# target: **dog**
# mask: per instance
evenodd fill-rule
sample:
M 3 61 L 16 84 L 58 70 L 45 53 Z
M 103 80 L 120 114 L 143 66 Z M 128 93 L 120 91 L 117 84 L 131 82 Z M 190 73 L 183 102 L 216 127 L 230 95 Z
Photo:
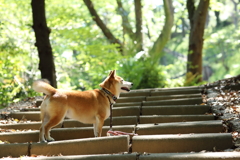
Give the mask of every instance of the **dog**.
M 129 92 L 131 87 L 133 86 L 133 83 L 125 81 L 120 77 L 116 75 L 116 71 L 114 70 L 109 73 L 107 78 L 101 83 L 98 85 L 103 89 L 97 89 L 85 91 L 81 91 L 67 90 L 57 89 L 53 87 L 44 80 L 38 80 L 34 81 L 32 87 L 37 92 L 42 92 L 46 95 L 41 105 L 41 115 L 42 125 L 41 123 L 39 138 L 40 142 L 49 142 L 54 140 L 50 135 L 50 129 L 57 125 L 63 121 L 65 117 L 71 118 L 87 124 L 93 124 L 94 132 L 94 137 L 101 137 L 102 127 L 105 121 L 110 115 L 110 108 L 120 95 L 120 93 Z

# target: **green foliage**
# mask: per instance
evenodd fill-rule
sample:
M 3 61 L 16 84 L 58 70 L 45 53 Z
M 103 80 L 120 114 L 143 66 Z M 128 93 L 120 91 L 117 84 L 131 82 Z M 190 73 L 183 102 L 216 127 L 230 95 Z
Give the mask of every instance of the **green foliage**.
M 2 68 L 2 70 L 0 70 L 0 108 L 5 107 L 10 103 L 17 102 L 25 98 L 37 95 L 31 88 L 31 84 L 32 80 L 28 77 L 27 80 L 23 79 L 25 76 L 30 76 L 25 73 L 23 73 L 24 68 L 25 68 L 22 63 L 16 60 L 20 58 L 17 56 L 18 58 L 13 58 L 14 52 L 19 52 L 15 50 L 12 47 L 8 46 L 8 49 L 11 48 L 10 50 L 4 50 L 7 48 L 0 48 L 0 68 Z M 5 51 L 9 51 L 8 53 Z M 19 76 L 23 75 L 22 76 L 22 77 Z
M 119 63 L 118 74 L 128 81 L 133 82 L 133 89 L 150 88 L 161 88 L 166 86 L 167 85 L 166 78 L 166 73 L 164 72 L 162 67 L 157 65 L 152 62 L 150 58 L 145 55 L 144 52 L 139 53 L 133 57 L 125 58 L 117 62 Z
M 215 75 L 211 77 L 211 81 L 215 81 L 219 79 L 226 78 L 237 75 L 240 73 L 239 67 L 240 67 L 238 60 L 239 58 L 240 60 L 240 45 L 239 41 L 240 37 L 240 30 L 236 29 L 234 25 L 229 25 L 231 26 L 224 27 L 219 29 L 207 30 L 206 34 L 204 52 L 204 65 L 208 66 L 210 65 Z
M 136 53 L 135 44 L 122 29 L 121 18 L 116 9 L 117 6 L 116 1 L 105 0 L 93 1 L 94 5 L 100 16 L 115 36 L 123 42 L 125 56 L 123 56 L 116 50 L 116 46 L 108 43 L 102 32 L 91 18 L 89 12 L 83 2 L 78 0 L 66 1 L 68 0 L 46 0 L 46 13 L 48 26 L 51 28 L 50 38 L 55 60 L 57 79 L 59 88 L 83 90 L 98 88 L 99 83 L 103 81 L 108 74 L 110 70 L 116 69 L 118 75 L 123 77 L 126 80 L 134 83 L 134 89 L 145 88 L 170 87 L 176 87 L 186 85 L 196 85 L 194 78 L 189 83 L 185 82 L 188 44 L 189 24 L 185 1 L 179 0 L 173 3 L 175 10 L 175 25 L 172 31 L 174 36 L 165 47 L 162 57 L 159 64 L 153 65 L 147 56 L 136 57 L 140 53 Z M 35 41 L 34 33 L 32 29 L 32 19 L 30 1 L 8 0 L 3 0 L 0 4 L 2 17 L 0 20 L 0 66 L 3 70 L 0 70 L 0 106 L 5 106 L 9 103 L 16 101 L 28 96 L 33 96 L 37 94 L 31 88 L 32 80 L 40 78 L 40 73 L 38 69 L 38 56 L 36 48 L 34 45 Z M 210 66 L 213 71 L 210 81 L 214 81 L 220 79 L 239 74 L 240 45 L 239 41 L 240 37 L 240 30 L 233 25 L 216 29 L 215 22 L 214 11 L 219 9 L 215 7 L 214 10 L 210 10 L 209 15 L 210 19 L 205 31 L 203 54 L 203 62 L 204 66 Z M 143 8 L 143 20 L 144 48 L 146 53 L 150 49 L 157 38 L 164 24 L 164 14 L 162 1 L 150 1 L 142 0 Z M 127 11 L 130 24 L 134 29 L 135 26 L 135 19 L 133 1 L 129 1 L 123 0 L 123 7 Z M 221 6 L 220 10 L 222 15 L 231 10 L 224 8 L 228 2 L 219 2 L 214 0 L 211 6 Z

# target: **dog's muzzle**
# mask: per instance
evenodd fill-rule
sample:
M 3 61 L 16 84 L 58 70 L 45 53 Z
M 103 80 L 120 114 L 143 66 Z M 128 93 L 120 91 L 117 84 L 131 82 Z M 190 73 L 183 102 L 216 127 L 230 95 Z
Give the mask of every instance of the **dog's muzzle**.
M 123 85 L 125 86 L 121 87 L 121 91 L 122 90 L 129 92 L 131 87 L 133 86 L 133 83 L 125 81 L 124 80 Z

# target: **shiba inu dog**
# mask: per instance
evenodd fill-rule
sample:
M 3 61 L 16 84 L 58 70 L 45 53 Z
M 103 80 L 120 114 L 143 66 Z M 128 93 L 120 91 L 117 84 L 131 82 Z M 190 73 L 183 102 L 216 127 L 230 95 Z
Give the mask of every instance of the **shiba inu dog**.
M 95 137 L 101 137 L 102 128 L 104 121 L 109 117 L 110 113 L 110 108 L 111 104 L 115 103 L 116 99 L 120 96 L 120 93 L 125 92 L 129 92 L 133 84 L 130 82 L 125 81 L 120 77 L 116 75 L 116 71 L 114 70 L 109 73 L 107 78 L 100 84 L 101 89 L 97 89 L 86 91 L 78 91 L 57 89 L 53 87 L 43 80 L 37 80 L 33 82 L 33 89 L 37 92 L 42 92 L 46 94 L 45 98 L 41 105 L 41 116 L 42 124 L 40 128 L 40 132 L 39 137 L 40 142 L 53 141 L 55 140 L 50 136 L 50 132 L 51 128 L 57 125 L 62 122 L 65 117 L 68 117 L 79 121 L 83 123 L 93 124 L 94 128 L 94 133 Z

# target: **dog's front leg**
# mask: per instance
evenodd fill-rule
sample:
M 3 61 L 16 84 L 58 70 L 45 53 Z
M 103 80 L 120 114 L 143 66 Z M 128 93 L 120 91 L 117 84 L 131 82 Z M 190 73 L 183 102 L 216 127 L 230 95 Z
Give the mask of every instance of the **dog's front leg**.
M 101 137 L 102 127 L 104 123 L 104 119 L 98 116 L 96 116 L 96 121 L 93 125 L 94 129 L 94 136 L 97 137 Z
M 39 141 L 42 142 L 46 142 L 44 135 L 44 131 L 45 133 L 44 128 L 44 127 L 41 126 L 40 128 L 39 137 Z

